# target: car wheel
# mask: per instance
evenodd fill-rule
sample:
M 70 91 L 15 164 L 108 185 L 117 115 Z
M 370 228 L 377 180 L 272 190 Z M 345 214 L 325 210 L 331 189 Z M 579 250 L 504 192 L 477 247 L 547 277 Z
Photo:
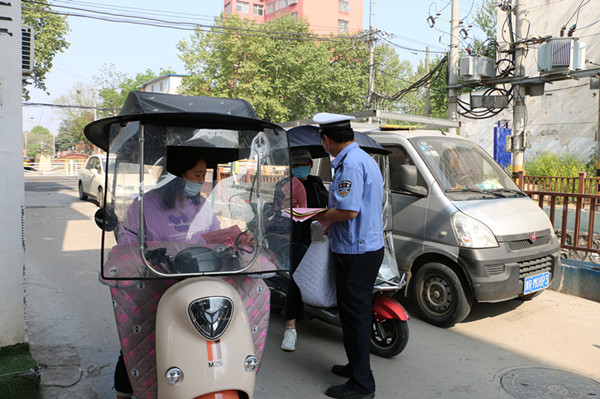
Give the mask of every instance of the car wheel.
M 469 314 L 473 300 L 469 293 L 465 291 L 464 287 L 459 277 L 453 269 L 441 263 L 432 262 L 424 265 L 417 271 L 412 286 L 412 296 L 423 319 L 429 323 L 444 328 L 450 327 L 463 320 Z
M 79 195 L 79 199 L 84 201 L 87 200 L 88 196 L 84 193 L 83 188 L 82 182 L 80 180 L 78 184 Z
M 103 208 L 104 206 L 104 195 L 103 190 L 102 188 L 98 188 L 97 195 L 97 201 L 99 208 Z
M 373 321 L 371 334 L 370 347 L 370 352 L 380 357 L 389 358 L 394 357 L 403 351 L 407 344 L 409 336 L 408 322 L 397 319 L 387 319 L 381 322 Z

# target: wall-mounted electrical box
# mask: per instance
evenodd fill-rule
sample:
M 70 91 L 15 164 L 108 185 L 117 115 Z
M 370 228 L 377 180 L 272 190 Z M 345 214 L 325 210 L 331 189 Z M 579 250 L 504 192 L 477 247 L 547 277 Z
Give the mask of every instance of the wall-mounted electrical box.
M 547 72 L 555 71 L 574 70 L 584 69 L 585 63 L 585 54 L 586 48 L 585 43 L 579 41 L 579 39 L 574 37 L 569 37 L 565 38 L 553 38 L 541 44 L 538 49 L 538 71 Z
M 483 78 L 491 78 L 495 77 L 495 60 L 488 57 L 478 56 L 465 56 L 460 59 L 460 75 L 465 83 L 479 81 Z

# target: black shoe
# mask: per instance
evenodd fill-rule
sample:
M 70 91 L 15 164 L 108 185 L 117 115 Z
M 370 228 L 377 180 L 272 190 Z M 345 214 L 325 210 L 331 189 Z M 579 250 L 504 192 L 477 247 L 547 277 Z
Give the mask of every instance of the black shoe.
M 335 365 L 331 368 L 331 372 L 336 375 L 347 378 L 350 378 L 349 364 L 346 365 Z
M 325 394 L 330 397 L 334 398 L 343 399 L 369 399 L 374 398 L 375 395 L 374 392 L 368 393 L 361 393 L 357 391 L 348 385 L 348 382 L 343 384 L 339 385 L 328 388 Z

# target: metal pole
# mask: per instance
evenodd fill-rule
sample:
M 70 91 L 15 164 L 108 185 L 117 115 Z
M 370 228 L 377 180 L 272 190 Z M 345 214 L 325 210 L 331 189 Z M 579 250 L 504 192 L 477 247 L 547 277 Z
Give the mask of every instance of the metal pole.
M 426 85 L 426 116 L 429 117 L 431 113 L 430 89 L 431 84 L 431 80 L 429 78 Z M 429 46 L 427 46 L 426 49 L 426 73 L 429 74 L 430 70 L 430 63 Z
M 596 176 L 600 176 L 600 91 L 599 89 L 598 96 L 599 103 L 598 108 L 598 125 L 596 135 Z M 600 75 L 598 75 L 599 81 L 600 79 Z
M 373 109 L 373 102 L 374 80 L 374 30 L 371 26 L 369 34 L 369 74 L 368 91 L 366 105 L 366 109 Z
M 513 91 L 514 95 L 513 124 L 514 128 L 513 138 L 513 174 L 517 174 L 524 169 L 524 135 L 526 111 L 524 85 L 516 84 Z M 515 77 L 521 77 L 525 75 L 525 46 L 522 42 L 526 39 L 527 31 L 527 27 L 525 22 L 526 4 L 526 0 L 516 0 L 515 27 L 517 44 L 515 48 Z
M 459 42 L 459 0 L 452 0 L 451 29 L 451 35 L 449 59 L 448 67 L 449 73 L 448 84 L 454 85 L 458 83 Z M 451 87 L 448 91 L 448 117 L 450 120 L 457 121 L 458 119 L 457 90 Z M 456 128 L 449 128 L 448 132 L 452 134 L 456 134 Z

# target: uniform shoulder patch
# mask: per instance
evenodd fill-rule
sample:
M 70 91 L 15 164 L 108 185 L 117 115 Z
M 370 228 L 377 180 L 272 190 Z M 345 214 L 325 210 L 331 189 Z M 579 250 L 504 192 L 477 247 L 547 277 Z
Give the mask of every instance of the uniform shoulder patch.
M 338 194 L 342 198 L 347 196 L 350 192 L 352 187 L 352 181 L 350 180 L 341 180 L 338 184 L 337 188 Z

